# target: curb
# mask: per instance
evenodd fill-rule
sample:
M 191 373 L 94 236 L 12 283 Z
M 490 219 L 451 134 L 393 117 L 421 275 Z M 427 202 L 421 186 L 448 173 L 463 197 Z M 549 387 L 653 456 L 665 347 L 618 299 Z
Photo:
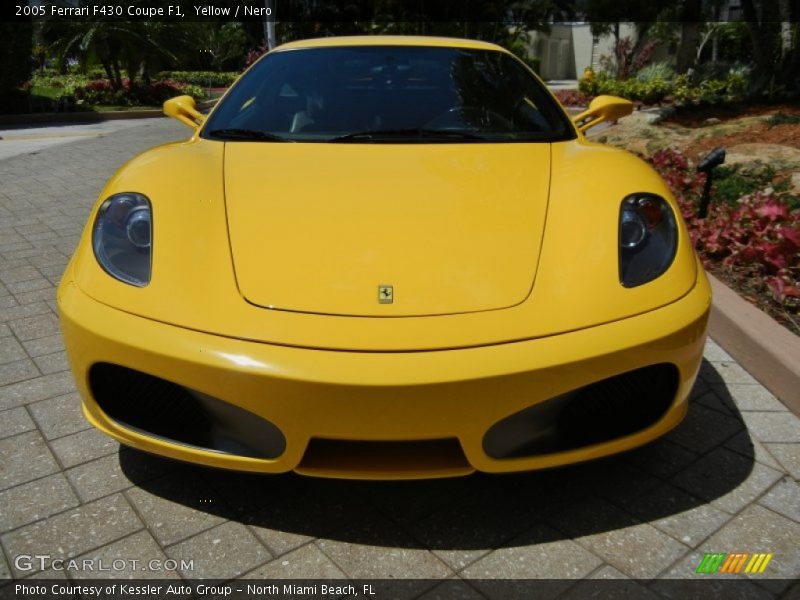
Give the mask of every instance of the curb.
M 707 274 L 712 287 L 713 301 L 709 324 L 709 335 L 725 350 L 796 415 L 800 416 L 800 338 L 790 332 L 769 316 L 747 302 L 713 275 Z
M 89 111 L 44 113 L 35 113 L 0 115 L 0 125 L 20 125 L 46 123 L 83 123 L 98 122 L 110 120 L 154 118 L 165 117 L 161 108 L 140 110 L 99 112 Z M 217 99 L 200 102 L 197 105 L 200 110 L 207 110 L 216 104 Z
M 152 118 L 164 116 L 163 112 L 158 109 L 144 110 L 98 112 L 89 111 L 83 112 L 30 113 L 26 114 L 0 115 L 0 125 L 18 125 L 48 123 L 79 123 L 98 122 L 110 120 Z

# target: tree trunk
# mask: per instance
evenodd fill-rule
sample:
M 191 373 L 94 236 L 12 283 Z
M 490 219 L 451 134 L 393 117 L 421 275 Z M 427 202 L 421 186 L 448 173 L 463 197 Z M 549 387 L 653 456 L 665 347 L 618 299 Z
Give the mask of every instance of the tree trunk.
M 141 79 L 144 85 L 148 86 L 151 84 L 150 65 L 147 58 L 142 60 L 140 73 Z
M 115 90 L 121 90 L 123 87 L 121 69 L 118 59 L 112 57 L 111 61 L 111 65 L 113 73 L 112 84 Z
M 781 75 L 781 79 L 790 91 L 800 92 L 800 32 L 795 25 L 794 38 L 792 34 L 792 25 L 797 23 L 800 13 L 800 7 L 797 2 L 791 3 L 786 0 L 780 4 L 781 13 L 783 69 Z
M 751 93 L 755 95 L 763 92 L 772 86 L 776 73 L 776 42 L 779 38 L 777 34 L 777 5 L 770 0 L 759 4 L 760 11 L 757 11 L 753 0 L 742 0 L 742 7 L 753 47 L 753 56 L 755 65 L 754 76 L 751 82 Z
M 784 57 L 790 53 L 792 44 L 792 24 L 790 20 L 790 4 L 789 0 L 779 0 L 779 9 L 781 24 L 781 56 Z
M 800 92 L 800 41 L 796 38 L 794 42 L 794 46 L 785 59 L 784 64 L 785 66 L 781 75 L 781 79 L 790 91 Z
M 102 66 L 106 74 L 107 79 L 113 83 L 114 77 L 110 64 L 106 57 L 101 57 L 100 60 Z
M 701 16 L 701 0 L 684 0 L 681 12 L 681 36 L 676 58 L 676 69 L 679 74 L 683 74 L 695 65 L 697 47 L 699 40 L 699 36 Z

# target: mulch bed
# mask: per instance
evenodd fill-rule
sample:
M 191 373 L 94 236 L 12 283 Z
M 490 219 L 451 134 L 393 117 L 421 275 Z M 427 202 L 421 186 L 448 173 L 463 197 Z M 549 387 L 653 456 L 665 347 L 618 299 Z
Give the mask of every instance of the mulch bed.
M 683 150 L 693 158 L 704 154 L 719 146 L 727 147 L 740 144 L 755 143 L 782 145 L 800 149 L 800 124 L 787 124 L 771 125 L 766 122 L 756 122 L 745 130 L 727 135 L 700 138 L 687 145 Z M 729 107 L 711 107 L 681 110 L 663 122 L 668 125 L 672 124 L 693 128 L 701 128 L 706 125 L 705 121 L 710 118 L 715 118 L 723 122 L 744 117 L 768 116 L 778 113 L 800 115 L 800 111 L 796 105 L 764 105 Z
M 734 119 L 751 116 L 766 116 L 777 113 L 792 114 L 800 114 L 797 104 L 751 104 L 749 105 L 730 105 L 699 107 L 686 107 L 682 108 L 664 120 L 664 124 L 672 123 L 686 127 L 702 127 L 705 121 L 710 118 L 716 118 L 723 122 Z
M 719 146 L 727 147 L 740 144 L 752 143 L 784 145 L 800 149 L 800 125 L 794 124 L 783 124 L 771 126 L 764 122 L 757 122 L 751 127 L 741 132 L 723 136 L 716 136 L 698 139 L 687 146 L 685 150 L 688 156 L 694 157 L 706 153 Z

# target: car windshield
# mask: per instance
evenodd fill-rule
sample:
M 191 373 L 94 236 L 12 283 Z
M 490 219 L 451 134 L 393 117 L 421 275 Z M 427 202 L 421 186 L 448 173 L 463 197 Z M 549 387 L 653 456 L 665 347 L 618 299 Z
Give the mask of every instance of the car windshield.
M 229 92 L 205 124 L 201 136 L 210 139 L 252 142 L 450 143 L 482 142 L 543 142 L 570 139 L 576 135 L 565 114 L 539 82 L 517 58 L 503 52 L 449 47 L 396 46 L 351 46 L 299 49 L 274 52 L 257 63 Z

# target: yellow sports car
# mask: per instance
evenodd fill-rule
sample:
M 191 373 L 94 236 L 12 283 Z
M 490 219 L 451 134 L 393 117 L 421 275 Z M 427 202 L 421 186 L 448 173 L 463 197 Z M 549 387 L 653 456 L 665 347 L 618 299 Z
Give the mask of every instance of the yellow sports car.
M 631 104 L 618 98 L 600 97 L 572 121 L 538 78 L 507 50 L 480 41 L 414 37 L 356 37 L 292 42 L 267 53 L 236 82 L 206 119 L 187 96 L 167 101 L 164 111 L 192 128 L 191 139 L 151 149 L 128 162 L 110 179 L 96 204 L 57 293 L 66 348 L 89 422 L 124 444 L 174 459 L 237 470 L 353 478 L 422 478 L 537 469 L 592 459 L 633 448 L 664 434 L 681 420 L 701 361 L 710 302 L 709 286 L 673 197 L 660 177 L 636 156 L 585 140 L 585 129 L 631 113 Z

